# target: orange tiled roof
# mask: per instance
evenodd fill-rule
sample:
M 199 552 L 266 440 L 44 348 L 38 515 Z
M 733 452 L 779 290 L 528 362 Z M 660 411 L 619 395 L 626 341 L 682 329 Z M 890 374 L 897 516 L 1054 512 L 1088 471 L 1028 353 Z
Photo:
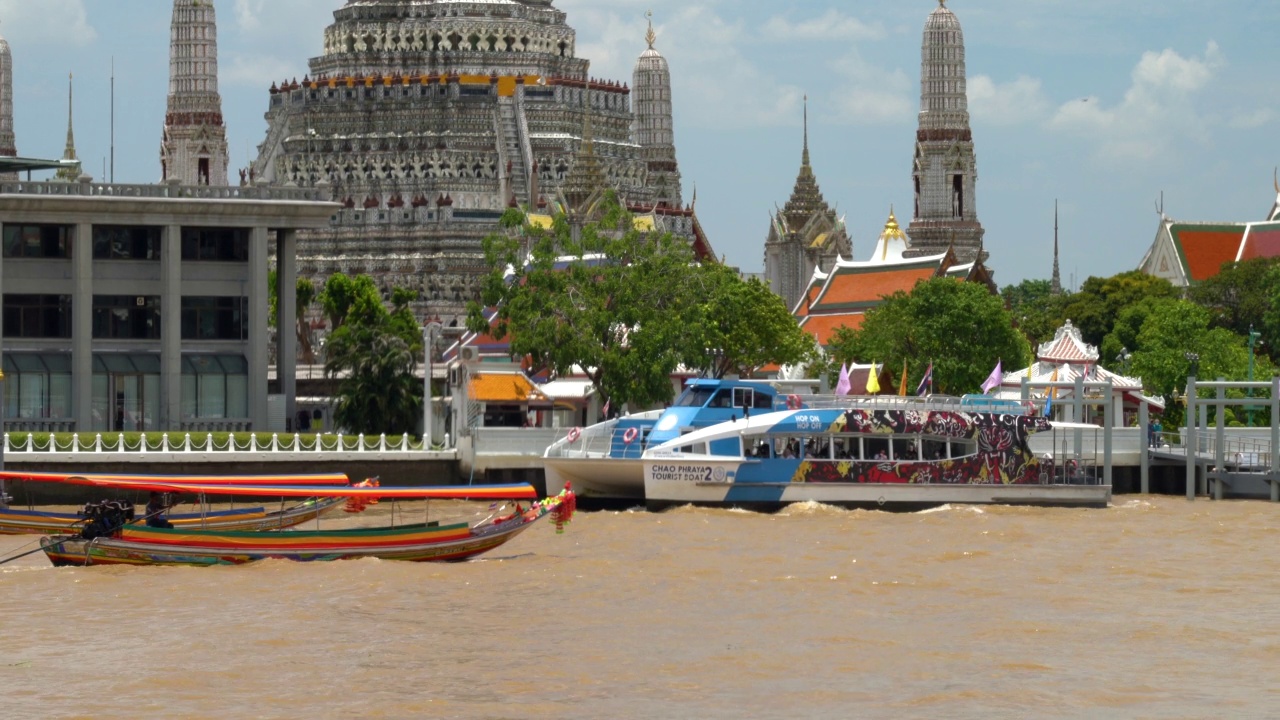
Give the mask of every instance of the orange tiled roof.
M 1223 263 L 1236 261 L 1246 229 L 1244 224 L 1238 225 L 1191 226 L 1183 225 L 1173 225 L 1172 234 L 1191 282 L 1198 282 L 1218 274 Z
M 837 268 L 817 299 L 813 303 L 812 312 L 817 312 L 828 306 L 845 306 L 857 304 L 878 304 L 882 298 L 898 291 L 910 292 L 919 281 L 931 278 L 936 274 L 939 266 L 936 262 L 925 265 L 910 265 L 896 269 L 878 268 L 872 270 Z
M 1241 260 L 1280 257 L 1280 224 L 1266 224 L 1252 226 L 1247 238 L 1244 250 L 1241 256 Z
M 549 398 L 524 376 L 516 373 L 479 373 L 472 376 L 470 382 L 470 393 L 471 399 L 478 402 L 495 403 L 550 403 Z
M 865 317 L 863 312 L 853 312 L 818 315 L 810 315 L 802 319 L 800 325 L 802 331 L 816 338 L 819 344 L 825 346 L 829 344 L 837 329 L 845 327 L 856 331 L 862 324 Z

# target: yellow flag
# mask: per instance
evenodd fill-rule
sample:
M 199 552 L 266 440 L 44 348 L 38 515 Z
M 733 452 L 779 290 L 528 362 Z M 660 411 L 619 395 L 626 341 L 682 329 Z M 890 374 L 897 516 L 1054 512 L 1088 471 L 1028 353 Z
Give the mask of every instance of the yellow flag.
M 1057 388 L 1052 386 L 1046 396 L 1051 399 L 1056 399 Z M 1050 382 L 1056 382 L 1058 379 L 1058 367 L 1055 368 L 1050 378 Z
M 907 396 L 908 369 L 907 362 L 904 358 L 904 366 L 900 382 L 898 394 L 900 396 Z
M 880 391 L 880 385 L 878 381 L 876 364 L 873 360 L 868 376 L 866 387 L 866 391 L 868 395 L 878 394 Z

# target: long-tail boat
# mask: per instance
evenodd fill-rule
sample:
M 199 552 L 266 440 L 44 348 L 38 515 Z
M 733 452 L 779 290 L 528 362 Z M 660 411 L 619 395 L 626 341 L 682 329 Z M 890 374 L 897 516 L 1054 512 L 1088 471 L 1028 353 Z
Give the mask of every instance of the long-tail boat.
M 139 483 L 156 482 L 182 487 L 200 485 L 254 486 L 318 485 L 329 486 L 347 486 L 351 484 L 348 476 L 341 473 L 221 476 L 209 475 L 145 475 L 17 471 L 0 471 L 0 481 L 50 482 L 111 487 L 115 483 Z M 290 528 L 312 520 L 344 503 L 346 498 L 338 497 L 321 498 L 309 497 L 271 511 L 262 505 L 214 511 L 167 514 L 165 518 L 177 528 L 228 531 L 255 531 Z M 83 511 L 74 513 L 19 509 L 0 504 L 0 534 L 65 534 L 78 532 L 87 519 Z
M 55 566 L 122 564 L 149 565 L 211 565 L 240 564 L 267 559 L 310 561 L 368 558 L 417 561 L 461 561 L 501 546 L 540 519 L 551 514 L 559 531 L 575 510 L 575 495 L 567 488 L 559 495 L 538 501 L 533 487 L 526 484 L 467 486 L 390 487 L 320 487 L 316 486 L 242 487 L 225 485 L 175 486 L 153 483 L 124 483 L 142 489 L 166 492 L 191 492 L 207 494 L 248 494 L 303 497 L 332 497 L 362 501 L 392 498 L 410 499 L 532 500 L 528 509 L 517 504 L 514 512 L 497 512 L 475 523 L 442 524 L 427 522 L 406 525 L 336 530 L 261 532 L 215 531 L 141 527 L 122 523 L 100 533 L 101 525 L 75 536 L 46 536 L 39 539 L 43 550 Z

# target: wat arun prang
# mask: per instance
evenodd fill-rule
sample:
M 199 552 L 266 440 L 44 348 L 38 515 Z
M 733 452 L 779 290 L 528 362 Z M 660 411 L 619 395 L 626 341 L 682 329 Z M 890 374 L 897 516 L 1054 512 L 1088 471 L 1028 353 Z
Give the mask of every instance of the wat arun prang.
M 699 231 L 691 209 L 684 209 L 672 133 L 650 131 L 671 128 L 669 73 L 651 45 L 637 64 L 636 83 L 667 82 L 667 88 L 636 88 L 636 96 L 666 101 L 639 103 L 632 112 L 632 90 L 623 82 L 589 78 L 589 60 L 575 56 L 575 32 L 551 0 L 351 0 L 334 12 L 335 22 L 324 31 L 322 56 L 311 59 L 304 79 L 272 84 L 267 136 L 251 169 L 251 182 L 328 187 L 343 206 L 327 230 L 299 233 L 298 274 L 321 284 L 332 273 L 368 274 L 388 293 L 394 285 L 418 290 L 420 315 L 461 323 L 467 302 L 478 295 L 481 278 L 492 269 L 483 262 L 482 243 L 507 208 L 519 205 L 537 213 L 563 209 L 573 214 L 586 196 L 574 187 L 574 165 L 586 159 L 632 209 L 660 216 L 660 228 L 691 238 Z

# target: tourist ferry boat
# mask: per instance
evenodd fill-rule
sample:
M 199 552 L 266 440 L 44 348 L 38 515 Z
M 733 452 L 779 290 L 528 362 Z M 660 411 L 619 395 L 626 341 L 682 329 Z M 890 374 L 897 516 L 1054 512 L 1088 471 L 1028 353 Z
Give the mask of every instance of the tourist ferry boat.
M 771 510 L 793 503 L 810 501 L 841 506 L 912 510 L 952 503 L 1103 507 L 1110 503 L 1111 489 L 1109 485 L 1062 482 L 1028 449 L 1028 436 L 1051 428 L 1050 420 L 1012 407 L 1010 413 L 976 409 L 959 398 L 887 398 L 840 398 L 844 407 L 808 408 L 769 413 L 728 421 L 649 448 L 642 457 L 646 504 L 650 509 L 689 504 Z
M 802 405 L 799 396 L 785 395 L 767 383 L 729 379 L 692 379 L 669 408 L 612 419 L 584 428 L 571 428 L 544 451 L 543 458 L 547 487 L 561 487 L 568 483 L 580 499 L 642 501 L 645 496 L 641 456 L 647 448 L 678 438 L 685 434 L 731 420 Z M 736 453 L 733 442 L 711 444 L 710 452 Z

